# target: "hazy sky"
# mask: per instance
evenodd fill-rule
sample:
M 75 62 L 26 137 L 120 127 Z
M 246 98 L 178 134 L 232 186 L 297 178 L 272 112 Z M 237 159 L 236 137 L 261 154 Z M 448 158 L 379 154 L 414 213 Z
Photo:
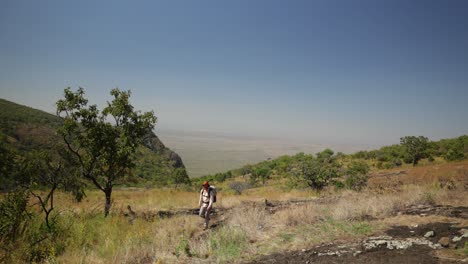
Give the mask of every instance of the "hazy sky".
M 132 89 L 135 108 L 146 110 L 154 109 L 159 119 L 158 128 L 213 131 L 253 135 L 277 136 L 301 139 L 374 144 L 398 143 L 400 136 L 422 134 L 434 139 L 468 134 L 468 1 L 349 0 L 335 1 L 266 1 L 249 0 L 219 1 L 7 1 L 0 2 L 0 97 L 52 112 L 65 87 L 84 87 L 91 102 L 101 104 L 109 99 L 108 93 L 111 88 Z

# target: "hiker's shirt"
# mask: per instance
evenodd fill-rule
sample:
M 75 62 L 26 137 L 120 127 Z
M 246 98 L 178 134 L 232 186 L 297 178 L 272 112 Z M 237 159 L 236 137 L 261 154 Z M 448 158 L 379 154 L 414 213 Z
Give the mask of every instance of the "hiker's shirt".
M 200 196 L 202 207 L 211 207 L 213 203 L 214 196 L 212 194 L 213 190 L 210 194 L 209 190 L 205 190 L 204 187 L 201 191 Z

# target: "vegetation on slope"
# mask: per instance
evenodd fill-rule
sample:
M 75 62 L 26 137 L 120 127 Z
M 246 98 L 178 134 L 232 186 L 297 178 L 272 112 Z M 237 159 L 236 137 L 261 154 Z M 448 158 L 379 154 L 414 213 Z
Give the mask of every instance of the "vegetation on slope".
M 315 189 L 320 189 L 326 185 L 333 184 L 338 187 L 347 187 L 351 189 L 358 189 L 365 184 L 369 170 L 399 168 L 408 164 L 417 165 L 420 160 L 426 163 L 459 161 L 468 158 L 468 134 L 456 138 L 431 141 L 424 137 L 416 137 L 410 136 L 401 138 L 401 144 L 381 147 L 380 149 L 368 151 L 361 151 L 347 155 L 339 152 L 335 154 L 332 150 L 327 149 L 314 155 L 301 153 L 294 155 L 285 155 L 272 160 L 268 160 L 252 165 L 247 165 L 237 169 L 212 175 L 208 175 L 192 180 L 195 185 L 199 185 L 201 181 L 208 180 L 219 183 L 242 176 L 249 186 L 254 186 L 271 179 L 282 182 L 290 188 L 301 188 L 309 186 Z M 247 188 L 245 184 L 233 183 L 230 188 L 239 193 L 239 188 L 243 189 Z
M 63 119 L 55 115 L 50 114 L 46 112 L 21 105 L 0 98 L 0 135 L 3 135 L 3 142 L 15 151 L 17 155 L 23 156 L 27 153 L 39 150 L 48 149 L 56 142 L 61 140 L 56 132 L 58 127 L 62 125 Z M 178 154 L 166 147 L 155 134 L 151 130 L 145 137 L 141 146 L 139 146 L 136 155 L 136 167 L 133 173 L 126 175 L 124 179 L 119 184 L 129 186 L 157 186 L 167 184 L 174 182 L 174 176 L 186 175 L 184 164 Z M 0 180 L 0 188 L 3 190 L 15 182 L 2 176 Z M 188 178 L 182 176 L 182 181 L 188 182 Z

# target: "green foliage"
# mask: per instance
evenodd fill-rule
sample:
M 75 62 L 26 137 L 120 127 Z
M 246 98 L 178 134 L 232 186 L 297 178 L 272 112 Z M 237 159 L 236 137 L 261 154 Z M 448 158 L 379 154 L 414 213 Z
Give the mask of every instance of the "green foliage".
M 16 159 L 21 159 L 28 153 L 34 151 L 40 151 L 46 149 L 53 143 L 63 141 L 60 136 L 56 134 L 56 129 L 63 124 L 63 119 L 55 115 L 0 99 L 0 156 L 5 153 L 5 148 L 8 148 L 13 153 L 12 157 Z M 135 166 L 132 174 L 128 173 L 123 177 L 119 179 L 118 184 L 137 186 L 164 186 L 171 183 L 174 169 L 185 167 L 179 162 L 173 160 L 176 154 L 164 146 L 155 135 L 151 133 L 150 140 L 155 139 L 148 144 L 139 144 L 135 156 Z M 3 171 L 0 174 L 0 190 L 9 190 L 16 186 L 18 181 L 17 176 L 10 174 L 6 175 Z M 11 164 L 5 157 L 1 156 L 0 163 L 4 161 L 6 165 Z
M 368 177 L 369 167 L 366 162 L 358 161 L 352 161 L 348 166 L 346 173 L 347 177 L 345 181 L 345 186 L 349 189 L 357 190 L 361 190 L 367 183 Z
M 131 93 L 114 89 L 109 93 L 114 97 L 100 113 L 96 105 L 88 105 L 88 101 L 84 96 L 84 91 L 81 87 L 74 93 L 68 87 L 64 92 L 64 99 L 57 101 L 57 114 L 65 119 L 63 124 L 58 131 L 67 146 L 70 153 L 74 155 L 79 164 L 81 175 L 90 181 L 99 189 L 105 193 L 106 201 L 104 212 L 107 217 L 111 204 L 111 195 L 113 186 L 128 173 L 135 165 L 135 153 L 145 134 L 155 126 L 156 118 L 152 112 L 141 113 L 135 110 L 129 101 Z
M 171 179 L 173 184 L 174 184 L 177 186 L 181 184 L 190 184 L 190 179 L 189 179 L 187 174 L 185 168 L 176 168 L 172 173 Z
M 296 173 L 297 176 L 305 181 L 309 187 L 320 190 L 331 182 L 331 181 L 339 176 L 338 170 L 340 166 L 333 155 L 333 151 L 328 149 L 318 153 L 315 158 L 311 155 L 303 155 L 299 156 L 300 161 L 298 165 L 299 167 Z
M 250 180 L 252 184 L 258 183 L 256 182 L 261 180 L 262 184 L 265 184 L 267 179 L 269 179 L 271 172 L 271 171 L 268 167 L 264 166 L 262 167 L 255 168 L 251 174 Z
M 24 189 L 18 189 L 7 194 L 0 203 L 0 262 L 5 263 L 38 263 L 50 259 L 64 251 L 68 234 L 64 228 L 56 221 L 49 229 L 39 215 L 33 210 L 28 210 L 28 206 L 29 192 Z
M 26 223 L 31 214 L 27 210 L 28 198 L 28 194 L 26 190 L 21 189 L 16 191 L 8 193 L 4 199 L 0 203 L 0 241 L 5 245 L 13 245 L 23 233 L 26 227 Z
M 16 169 L 16 154 L 14 149 L 7 144 L 6 137 L 0 133 L 0 190 L 7 190 L 11 189 L 16 186 L 16 177 L 15 173 Z
M 189 257 L 193 256 L 192 255 L 190 251 L 190 249 L 188 241 L 186 237 L 182 235 L 180 238 L 179 243 L 176 247 L 175 250 L 175 255 L 178 257 L 182 255 L 182 253 Z
M 444 158 L 445 160 L 450 161 L 454 161 L 463 160 L 465 157 L 464 153 L 459 150 L 461 149 L 455 148 L 453 149 L 449 149 L 446 154 L 445 152 Z
M 20 105 L 0 98 L 0 132 L 14 137 L 16 130 L 17 126 L 27 124 L 37 126 L 44 126 L 57 127 L 62 123 L 61 119 L 55 116 L 42 111 L 37 110 L 26 106 Z
M 414 136 L 405 136 L 407 137 L 402 137 L 400 140 L 402 146 L 404 147 L 406 155 L 413 165 L 414 166 L 423 158 L 427 157 L 427 151 L 429 146 L 429 142 L 427 137 L 421 136 L 418 137 Z

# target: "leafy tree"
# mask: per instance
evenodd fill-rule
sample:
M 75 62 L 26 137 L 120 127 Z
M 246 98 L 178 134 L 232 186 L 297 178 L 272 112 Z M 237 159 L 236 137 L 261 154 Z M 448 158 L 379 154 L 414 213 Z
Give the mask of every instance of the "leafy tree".
M 251 177 L 251 182 L 254 183 L 261 179 L 263 185 L 264 184 L 265 184 L 271 173 L 271 171 L 268 167 L 264 166 L 262 167 L 260 167 L 253 170 Z
M 445 155 L 444 154 L 444 159 L 448 161 L 452 161 L 463 160 L 465 158 L 464 153 L 460 151 L 461 150 L 454 148 L 456 149 L 449 149 Z
M 58 131 L 62 137 L 70 153 L 76 157 L 80 168 L 81 176 L 90 181 L 105 194 L 105 200 L 104 215 L 108 216 L 111 205 L 111 197 L 113 186 L 134 167 L 134 154 L 144 135 L 155 126 L 156 118 L 152 111 L 143 113 L 136 111 L 129 101 L 131 92 L 112 89 L 110 93 L 114 98 L 102 111 L 98 110 L 96 105 L 88 105 L 88 101 L 84 96 L 84 91 L 81 87 L 74 93 L 68 87 L 64 92 L 64 98 L 57 101 L 57 114 L 65 119 Z
M 334 154 L 334 152 L 330 149 L 326 149 L 321 152 L 318 152 L 316 155 L 317 159 L 323 162 L 331 160 Z
M 333 179 L 339 176 L 338 170 L 340 165 L 335 161 L 337 160 L 333 157 L 333 151 L 328 149 L 324 151 L 317 153 L 316 158 L 310 155 L 304 155 L 302 160 L 299 164 L 299 174 L 300 178 L 304 179 L 309 187 L 316 189 L 321 189 L 330 183 Z
M 414 167 L 421 159 L 426 157 L 427 155 L 427 150 L 429 145 L 428 142 L 428 138 L 423 136 L 415 137 L 417 136 L 405 136 L 407 137 L 403 137 L 399 140 L 401 144 L 404 148 L 409 161 L 410 159 Z
M 345 181 L 345 186 L 350 189 L 357 190 L 361 190 L 363 186 L 367 184 L 368 177 L 369 167 L 365 162 L 359 161 L 352 161 L 348 166 L 347 170 L 346 171 L 347 177 Z

